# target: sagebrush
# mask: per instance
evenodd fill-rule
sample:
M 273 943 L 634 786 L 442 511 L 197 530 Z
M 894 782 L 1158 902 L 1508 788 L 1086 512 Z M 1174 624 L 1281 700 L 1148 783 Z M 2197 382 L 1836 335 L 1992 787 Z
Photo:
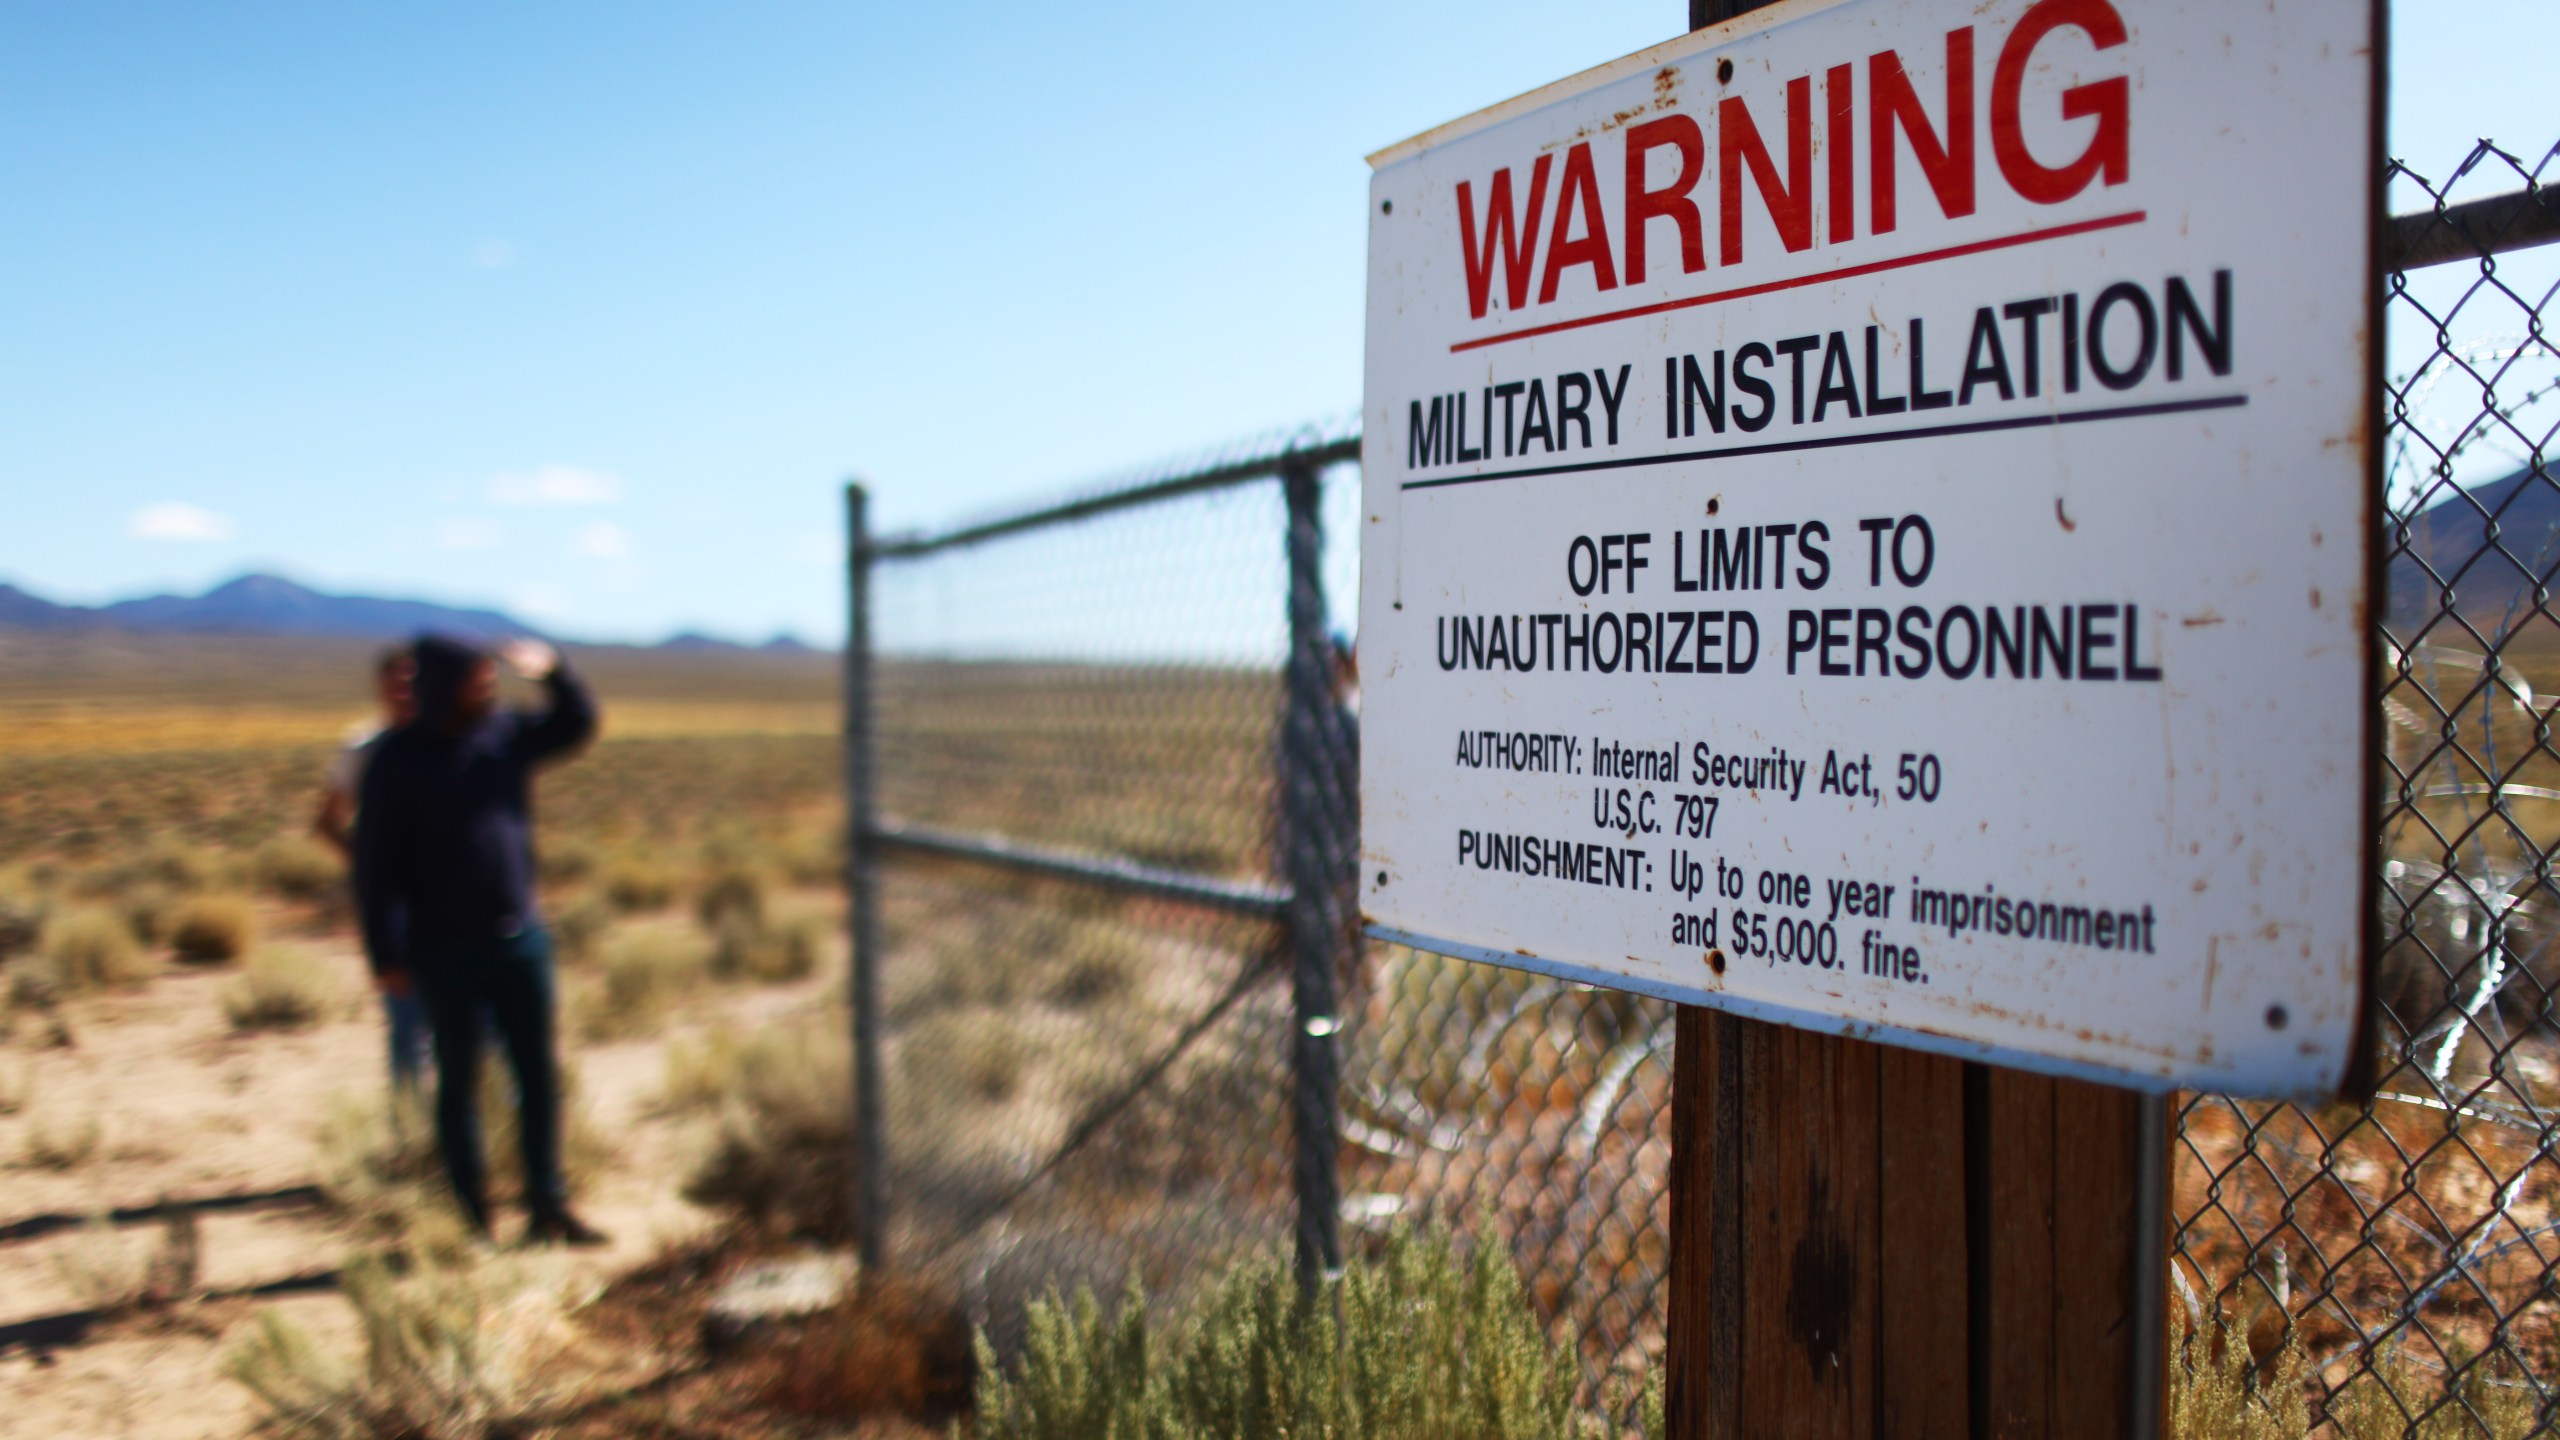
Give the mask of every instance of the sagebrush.
M 1434 1229 L 1393 1235 L 1377 1259 L 1357 1261 L 1310 1292 L 1275 1258 L 1246 1264 L 1223 1280 L 1198 1316 L 1169 1330 L 1152 1320 L 1144 1292 L 1135 1285 L 1109 1313 L 1087 1290 L 1069 1302 L 1054 1295 L 1031 1307 L 1026 1354 L 1008 1370 L 982 1336 L 973 1433 L 981 1440 L 1208 1440 L 1212 1437 L 1321 1436 L 1353 1440 L 1576 1440 L 1587 1433 L 1573 1403 L 1580 1374 L 1573 1343 L 1549 1338 L 1504 1248 L 1488 1242 L 1467 1253 L 1449 1231 Z M 1661 1434 L 1659 1403 L 1650 1399 L 1641 1407 L 1653 1436 Z

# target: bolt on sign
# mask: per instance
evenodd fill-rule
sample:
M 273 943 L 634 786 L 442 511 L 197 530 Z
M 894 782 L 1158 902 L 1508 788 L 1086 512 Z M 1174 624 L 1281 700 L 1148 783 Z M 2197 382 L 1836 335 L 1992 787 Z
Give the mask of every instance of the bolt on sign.
M 2341 1084 L 2357 1041 L 2368 924 L 2372 557 L 2380 494 L 2372 450 L 2379 15 L 2374 0 L 1793 0 L 1565 80 L 1372 156 L 1365 411 L 1363 910 L 1381 938 L 1802 1026 L 2117 1083 L 2311 1095 Z

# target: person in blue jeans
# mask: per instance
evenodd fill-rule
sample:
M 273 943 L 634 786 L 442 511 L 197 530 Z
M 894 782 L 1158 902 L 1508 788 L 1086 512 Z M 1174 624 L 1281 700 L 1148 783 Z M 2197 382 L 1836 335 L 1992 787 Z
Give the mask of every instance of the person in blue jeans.
M 366 767 L 356 813 L 354 864 L 368 950 L 386 993 L 414 993 L 422 1000 L 433 1036 L 437 1070 L 436 1127 L 441 1158 L 457 1202 L 480 1235 L 492 1233 L 478 1099 L 482 1046 L 495 1034 L 516 1081 L 528 1244 L 602 1245 L 606 1238 L 570 1211 L 561 1162 L 561 1101 L 556 1053 L 557 999 L 551 942 L 536 903 L 532 831 L 532 778 L 538 766 L 568 757 L 595 735 L 599 717 L 593 696 L 547 643 L 520 639 L 503 648 L 510 665 L 545 688 L 548 705 L 536 712 L 501 708 L 495 659 L 460 641 L 428 635 L 412 645 L 415 716 L 382 739 Z
M 332 760 L 325 778 L 322 801 L 314 823 L 314 833 L 352 863 L 354 823 L 360 785 L 373 753 L 384 736 L 414 717 L 413 658 L 407 645 L 384 651 L 376 660 L 374 682 L 381 713 L 380 722 L 356 729 Z M 415 1092 L 431 1057 L 431 1039 L 423 1005 L 412 989 L 394 993 L 377 982 L 387 1021 L 390 1072 L 394 1094 Z

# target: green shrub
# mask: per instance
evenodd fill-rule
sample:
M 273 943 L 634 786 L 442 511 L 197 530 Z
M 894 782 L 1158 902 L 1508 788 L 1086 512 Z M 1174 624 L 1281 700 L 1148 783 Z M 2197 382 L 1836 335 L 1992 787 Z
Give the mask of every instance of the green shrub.
M 190 964 L 217 964 L 239 960 L 251 950 L 257 937 L 256 915 L 247 896 L 235 893 L 197 895 L 182 901 L 168 922 L 168 941 L 177 959 Z
M 259 885 L 273 894 L 296 901 L 319 901 L 335 898 L 346 884 L 346 865 L 339 853 L 308 835 L 287 835 L 274 838 L 261 847 L 254 858 L 254 871 Z
M 241 973 L 224 987 L 220 1001 L 233 1030 L 244 1032 L 301 1028 L 320 1021 L 337 995 L 339 987 L 323 961 L 306 950 L 269 947 L 253 954 Z
M 1227 1276 L 1199 1316 L 1170 1334 L 1156 1331 L 1136 1285 L 1108 1316 L 1087 1290 L 1067 1304 L 1054 1295 L 1030 1308 L 1026 1354 L 1009 1373 L 982 1337 L 974 1432 L 978 1440 L 1187 1440 L 1237 1436 L 1325 1436 L 1340 1440 L 1573 1440 L 1582 1433 L 1573 1405 L 1579 1371 L 1572 1342 L 1550 1343 L 1505 1250 L 1480 1244 L 1469 1259 L 1445 1230 L 1394 1235 L 1378 1259 L 1356 1261 L 1309 1296 L 1276 1259 L 1250 1263 Z

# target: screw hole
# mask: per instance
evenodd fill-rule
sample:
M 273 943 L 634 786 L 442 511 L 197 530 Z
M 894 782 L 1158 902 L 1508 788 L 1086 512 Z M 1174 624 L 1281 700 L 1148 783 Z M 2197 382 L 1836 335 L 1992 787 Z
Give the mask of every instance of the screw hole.
M 1392 200 L 1382 200 L 1381 207 L 1381 213 L 1392 214 Z
M 1728 58 L 1720 58 L 1717 64 L 1717 77 L 1720 84 L 1729 84 L 1733 78 L 1734 70 L 1733 62 Z
M 1719 947 L 1708 951 L 1706 957 L 1706 962 L 1713 973 L 1721 977 L 1726 971 L 1726 958 L 1724 953 Z
M 1710 497 L 1705 503 L 1705 513 L 1711 517 L 1719 513 L 1720 506 L 1720 497 Z
M 1376 882 L 1378 886 L 1383 887 L 1389 883 L 1389 877 L 1387 872 L 1382 871 L 1378 873 Z
M 2272 1030 L 2282 1031 L 2290 1023 L 2287 1008 L 2280 1004 L 2268 1006 L 2265 1017 L 2267 1026 Z

